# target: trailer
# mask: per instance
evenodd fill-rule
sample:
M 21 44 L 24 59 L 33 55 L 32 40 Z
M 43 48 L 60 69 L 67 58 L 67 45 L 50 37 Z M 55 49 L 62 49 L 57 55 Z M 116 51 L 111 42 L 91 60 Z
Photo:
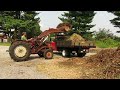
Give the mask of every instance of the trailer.
M 88 41 L 82 42 L 84 41 L 78 42 L 72 42 L 72 40 L 66 40 L 66 36 L 67 37 L 65 34 L 57 33 L 55 37 L 54 41 L 51 42 L 51 46 L 52 46 L 54 51 L 57 51 L 61 53 L 63 57 L 70 57 L 72 53 L 73 56 L 76 52 L 77 54 L 77 56 L 79 57 L 83 57 L 87 54 L 85 53 L 88 53 L 90 48 L 96 48 L 95 43 L 91 42 L 92 41 Z

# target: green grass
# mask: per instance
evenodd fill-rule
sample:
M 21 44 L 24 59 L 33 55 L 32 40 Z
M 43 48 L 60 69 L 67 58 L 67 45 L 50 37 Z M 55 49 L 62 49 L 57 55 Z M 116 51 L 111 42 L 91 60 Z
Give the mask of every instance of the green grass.
M 0 46 L 10 46 L 10 43 L 6 42 L 2 43 L 0 41 Z
M 105 40 L 97 40 L 96 42 L 96 46 L 102 48 L 111 48 L 118 47 L 120 44 L 120 42 L 117 41 L 112 39 L 107 39 Z

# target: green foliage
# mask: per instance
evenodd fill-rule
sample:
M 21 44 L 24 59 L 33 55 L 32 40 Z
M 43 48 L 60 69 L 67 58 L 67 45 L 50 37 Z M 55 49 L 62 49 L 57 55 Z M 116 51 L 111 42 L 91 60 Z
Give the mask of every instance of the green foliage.
M 111 32 L 110 34 L 110 30 L 107 30 L 103 28 L 104 29 L 99 29 L 99 31 L 97 32 L 95 32 L 95 38 L 96 46 L 100 47 L 101 48 L 109 48 L 118 47 L 120 44 L 120 38 L 116 36 L 114 36 Z
M 3 43 L 0 42 L 0 46 L 10 46 L 10 43 L 5 42 Z
M 113 39 L 109 38 L 108 39 L 102 40 L 96 40 L 96 46 L 102 48 L 109 48 L 118 47 L 120 44 L 120 42 L 117 41 Z
M 80 34 L 84 37 L 86 38 L 86 37 L 90 35 L 88 34 L 91 34 L 89 30 L 90 30 L 90 27 L 91 29 L 94 25 L 89 24 L 91 23 L 93 18 L 95 14 L 94 11 L 68 11 L 70 12 L 65 12 L 65 13 L 61 15 L 64 17 L 59 17 L 60 20 L 65 23 L 70 23 L 72 26 L 72 30 L 67 34 L 71 34 L 70 35 L 74 33 Z
M 43 32 L 40 30 L 40 27 L 38 23 L 35 25 L 34 35 L 36 36 L 41 35 L 39 34 Z
M 114 40 L 118 41 L 119 43 L 120 41 L 120 37 L 114 36 Z
M 107 11 L 109 12 L 116 16 L 114 19 L 110 20 L 110 21 L 114 26 L 115 27 L 119 27 L 120 29 L 120 11 Z M 119 30 L 118 34 L 120 32 Z
M 27 32 L 28 38 L 29 38 L 39 35 L 41 33 L 39 24 L 38 24 L 40 20 L 40 18 L 35 18 L 36 14 L 37 15 L 39 14 L 34 11 L 0 11 L 0 25 L 3 30 L 7 31 L 11 31 L 11 29 L 15 29 L 14 34 L 14 38 L 17 38 L 17 33 L 19 37 L 20 36 L 21 36 L 22 31 L 23 32 Z
M 112 33 L 110 32 L 111 31 L 104 28 L 102 30 L 100 27 L 99 31 L 94 33 L 95 35 L 95 39 L 98 40 L 103 40 L 109 38 L 113 38 L 114 37 Z
M 114 19 L 110 20 L 112 24 L 116 27 L 119 27 L 120 29 L 120 11 L 108 11 L 110 12 L 116 16 Z

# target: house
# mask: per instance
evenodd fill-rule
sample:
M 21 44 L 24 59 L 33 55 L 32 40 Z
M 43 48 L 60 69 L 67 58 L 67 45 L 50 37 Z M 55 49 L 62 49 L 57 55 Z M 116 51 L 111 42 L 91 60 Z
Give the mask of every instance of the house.
M 0 42 L 7 42 L 7 36 L 2 29 L 1 31 L 0 29 Z

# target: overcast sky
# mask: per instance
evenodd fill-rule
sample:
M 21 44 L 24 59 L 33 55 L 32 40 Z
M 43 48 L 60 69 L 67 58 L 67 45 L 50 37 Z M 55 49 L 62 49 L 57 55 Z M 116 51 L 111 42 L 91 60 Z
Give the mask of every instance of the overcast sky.
M 116 34 L 114 35 L 120 36 L 120 34 L 117 34 L 116 31 L 119 30 L 120 30 L 119 28 L 115 28 L 110 22 L 109 20 L 113 19 L 115 16 L 112 14 L 105 11 L 96 11 L 96 14 L 93 20 L 92 24 L 96 24 L 96 26 L 91 29 L 93 31 L 94 30 L 98 31 L 100 29 L 98 28 L 103 28 L 110 29 L 112 33 Z M 50 28 L 54 28 L 60 23 L 62 22 L 57 18 L 62 16 L 60 15 L 62 14 L 66 11 L 40 11 L 40 14 L 37 16 L 40 17 L 41 21 L 40 23 L 41 27 L 42 32 L 43 31 L 46 30 Z

